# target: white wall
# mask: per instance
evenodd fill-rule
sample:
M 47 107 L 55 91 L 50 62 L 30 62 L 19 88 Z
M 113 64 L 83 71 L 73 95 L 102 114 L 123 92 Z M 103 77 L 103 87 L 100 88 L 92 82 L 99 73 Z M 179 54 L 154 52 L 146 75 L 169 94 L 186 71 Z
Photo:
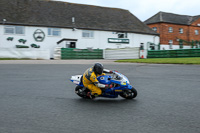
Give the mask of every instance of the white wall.
M 160 50 L 171 50 L 175 49 L 180 49 L 180 46 L 178 45 L 174 45 L 173 44 L 172 49 L 170 49 L 170 48 L 169 44 L 163 45 L 162 43 L 160 46 Z M 183 49 L 190 49 L 192 47 L 190 46 L 183 46 Z
M 33 59 L 50 59 L 50 54 L 49 50 L 32 49 L 24 49 L 8 48 L 0 48 L 0 58 L 14 58 L 23 59 L 21 58 L 26 59 L 24 58 Z
M 57 45 L 57 42 L 64 38 L 75 39 L 79 40 L 76 43 L 76 48 L 82 48 L 80 49 L 90 48 L 97 49 L 97 48 L 101 49 L 112 48 L 124 48 L 128 47 L 132 48 L 135 47 L 139 47 L 141 43 L 145 43 L 144 44 L 145 49 L 147 49 L 147 42 L 150 42 L 159 43 L 159 38 L 158 36 L 138 34 L 132 33 L 128 33 L 129 44 L 122 44 L 108 43 L 108 38 L 118 38 L 117 35 L 112 32 L 108 31 L 94 31 L 94 38 L 83 38 L 82 35 L 82 30 L 78 29 L 74 31 L 71 29 L 62 28 L 61 31 L 61 36 L 57 37 L 53 36 L 48 36 L 48 28 L 46 27 L 37 27 L 25 26 L 25 35 L 12 35 L 4 34 L 4 26 L 0 24 L 0 48 L 15 48 L 15 45 L 25 45 L 30 47 L 30 45 L 34 43 L 35 44 L 40 45 L 39 49 L 44 50 L 49 50 L 50 52 L 50 57 L 54 59 L 54 51 L 55 47 L 59 46 L 64 47 L 66 42 L 60 43 L 62 44 Z M 33 37 L 34 32 L 38 29 L 42 30 L 45 34 L 45 39 L 41 42 L 37 42 Z M 24 39 L 28 41 L 24 44 L 18 42 L 19 39 Z M 13 41 L 7 41 L 8 36 L 9 37 L 14 37 Z M 31 49 L 35 49 L 33 48 L 28 48 Z
M 140 44 L 143 43 L 144 45 L 144 50 L 140 50 L 139 57 L 142 58 L 147 58 L 147 52 L 149 48 L 148 43 L 149 42 L 156 44 L 157 44 L 161 41 L 160 40 L 159 36 L 151 35 L 145 35 L 137 34 L 133 34 L 134 46 L 135 47 L 140 47 Z
M 41 27 L 30 27 L 26 26 L 25 29 L 25 35 L 7 34 L 4 33 L 4 26 L 2 25 L 0 25 L 0 48 L 9 48 L 18 50 L 20 48 L 16 48 L 16 45 L 22 45 L 29 46 L 29 48 L 27 48 L 27 52 L 28 51 L 32 51 L 39 50 L 35 48 L 31 48 L 30 44 L 35 44 L 40 45 L 39 51 L 40 50 L 45 50 L 50 51 L 50 55 L 52 58 L 53 52 L 54 47 L 56 47 L 56 41 L 61 39 L 61 37 L 48 37 L 47 34 L 47 28 Z M 34 33 L 37 29 L 41 29 L 45 34 L 45 38 L 43 42 L 39 42 L 35 41 L 34 37 L 33 36 Z M 27 42 L 25 44 L 21 43 L 17 40 L 22 39 L 27 40 Z M 8 41 L 7 39 L 8 37 L 12 37 L 14 38 L 13 41 Z M 26 48 L 22 49 L 25 50 Z

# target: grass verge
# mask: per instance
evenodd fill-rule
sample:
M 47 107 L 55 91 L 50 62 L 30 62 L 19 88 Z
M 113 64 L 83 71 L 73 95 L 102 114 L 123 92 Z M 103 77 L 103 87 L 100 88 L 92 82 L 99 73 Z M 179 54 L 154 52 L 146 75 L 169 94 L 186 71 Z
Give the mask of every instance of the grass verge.
M 192 58 L 158 58 L 142 59 L 127 59 L 114 61 L 116 62 L 120 62 L 135 63 L 144 63 L 159 64 L 195 64 L 200 65 L 200 57 L 196 57 Z

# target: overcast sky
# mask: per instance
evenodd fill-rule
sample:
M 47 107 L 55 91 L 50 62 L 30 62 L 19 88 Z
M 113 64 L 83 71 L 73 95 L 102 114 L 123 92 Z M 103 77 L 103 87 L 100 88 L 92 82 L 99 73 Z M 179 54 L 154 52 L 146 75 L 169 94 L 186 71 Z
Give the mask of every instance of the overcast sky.
M 173 13 L 177 14 L 194 16 L 196 15 L 200 15 L 200 0 L 54 0 L 57 1 L 63 1 L 73 3 L 85 4 L 92 5 L 102 6 L 107 7 L 111 7 L 124 9 L 128 10 L 138 18 L 142 21 L 144 21 L 146 20 L 160 11 Z

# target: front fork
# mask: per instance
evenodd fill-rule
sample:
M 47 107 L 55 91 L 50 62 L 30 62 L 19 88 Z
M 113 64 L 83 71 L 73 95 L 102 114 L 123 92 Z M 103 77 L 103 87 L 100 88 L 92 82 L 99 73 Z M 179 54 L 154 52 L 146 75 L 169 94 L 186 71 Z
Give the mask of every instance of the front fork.
M 129 97 L 131 94 L 132 96 L 131 89 L 134 88 L 130 85 L 128 85 L 126 89 L 123 89 L 123 92 L 122 92 L 125 97 Z

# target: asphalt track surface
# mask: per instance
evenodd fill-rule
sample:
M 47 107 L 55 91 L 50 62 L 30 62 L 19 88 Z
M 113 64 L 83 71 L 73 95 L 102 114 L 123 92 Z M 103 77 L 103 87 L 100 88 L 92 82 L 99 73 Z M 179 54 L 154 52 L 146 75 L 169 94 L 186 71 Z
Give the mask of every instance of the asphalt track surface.
M 126 100 L 120 97 L 115 99 L 99 98 L 92 100 L 79 98 L 74 92 L 75 85 L 69 81 L 70 76 L 83 73 L 95 61 L 87 62 L 85 65 L 83 61 L 73 64 L 73 61 L 56 63 L 29 63 L 23 63 L 20 61 L 10 63 L 2 61 L 0 65 L 0 133 L 87 133 L 138 133 L 200 133 L 200 65 L 164 65 L 142 64 L 120 64 L 109 61 L 102 61 L 105 67 L 109 69 L 117 70 L 127 76 L 138 91 L 138 96 L 133 100 Z

